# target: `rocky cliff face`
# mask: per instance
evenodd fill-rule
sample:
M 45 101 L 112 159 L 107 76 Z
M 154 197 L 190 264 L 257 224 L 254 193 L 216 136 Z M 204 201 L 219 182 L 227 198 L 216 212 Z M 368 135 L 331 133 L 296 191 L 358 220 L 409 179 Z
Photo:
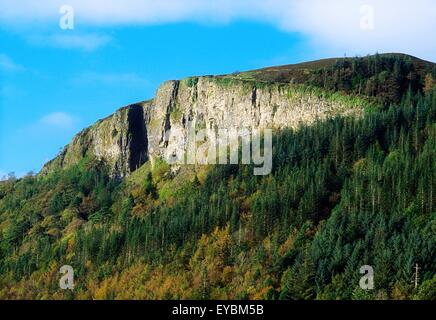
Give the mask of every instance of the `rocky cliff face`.
M 297 128 L 301 123 L 308 124 L 337 114 L 358 116 L 362 113 L 364 100 L 335 94 L 329 94 L 299 85 L 255 82 L 235 79 L 228 77 L 208 77 L 190 78 L 179 81 L 169 81 L 162 84 L 153 100 L 132 105 L 122 108 L 109 117 L 80 132 L 73 140 L 56 158 L 44 166 L 42 173 L 76 164 L 85 156 L 93 156 L 109 165 L 113 176 L 124 178 L 150 159 L 167 157 L 177 151 L 187 147 L 189 132 L 203 128 L 214 129 L 266 129 Z
M 148 144 L 146 124 L 148 122 L 144 110 L 148 110 L 150 106 L 150 102 L 143 102 L 125 107 L 117 111 L 112 115 L 99 121 L 91 127 L 85 129 L 75 136 L 70 144 L 66 146 L 56 158 L 46 164 L 41 172 L 43 174 L 61 168 L 66 168 L 79 163 L 80 160 L 87 156 L 92 157 L 105 161 L 110 168 L 113 176 L 122 178 L 135 170 L 148 160 Z

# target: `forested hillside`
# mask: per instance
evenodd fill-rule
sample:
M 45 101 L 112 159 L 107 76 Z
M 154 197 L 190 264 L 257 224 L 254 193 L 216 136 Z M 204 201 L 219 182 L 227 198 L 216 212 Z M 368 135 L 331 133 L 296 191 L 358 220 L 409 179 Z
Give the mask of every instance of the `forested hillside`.
M 363 62 L 342 62 L 314 69 L 308 85 L 351 94 L 374 96 L 379 107 L 368 109 L 363 117 L 334 117 L 292 130 L 275 131 L 272 174 L 265 176 L 254 176 L 250 165 L 186 166 L 176 177 L 165 162 L 157 161 L 153 166 L 148 162 L 124 180 L 110 178 L 105 163 L 89 157 L 83 158 L 77 166 L 45 174 L 0 182 L 0 298 L 7 299 L 378 299 L 436 299 L 436 85 L 434 68 L 423 72 L 405 58 L 380 57 L 370 75 L 363 71 Z M 75 290 L 60 290 L 59 284 L 61 265 L 72 265 L 75 271 Z M 359 288 L 361 265 L 372 265 L 375 273 L 375 289 L 366 291 Z M 350 69 L 348 77 L 336 78 L 336 72 Z M 419 268 L 418 287 L 414 285 L 416 264 Z

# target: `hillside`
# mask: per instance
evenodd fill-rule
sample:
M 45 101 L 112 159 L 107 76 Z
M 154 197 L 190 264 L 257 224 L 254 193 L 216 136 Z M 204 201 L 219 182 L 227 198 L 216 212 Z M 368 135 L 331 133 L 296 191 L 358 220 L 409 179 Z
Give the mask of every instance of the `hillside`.
M 402 54 L 384 54 L 360 58 L 330 59 L 219 76 L 194 77 L 166 82 L 160 86 L 154 99 L 127 106 L 79 133 L 57 157 L 45 165 L 40 174 L 17 180 L 11 179 L 0 184 L 0 298 L 59 299 L 425 299 L 435 299 L 436 273 L 436 69 L 435 64 Z M 204 129 L 247 128 L 274 129 L 271 173 L 264 176 L 253 175 L 253 165 L 169 165 L 165 160 L 173 154 L 190 147 L 189 132 Z M 60 266 L 68 264 L 75 269 L 76 289 L 64 291 L 58 287 Z M 368 264 L 375 269 L 375 290 L 366 291 L 359 288 L 360 266 Z M 412 283 L 416 263 L 420 269 L 418 287 Z
M 348 58 L 333 58 L 314 61 L 291 65 L 272 67 L 242 73 L 235 76 L 244 79 L 253 79 L 257 81 L 271 82 L 308 84 L 332 91 L 340 91 L 348 93 L 360 94 L 377 98 L 382 104 L 399 103 L 403 94 L 411 87 L 414 91 L 419 90 L 425 77 L 429 73 L 435 72 L 436 64 L 408 55 L 396 53 L 388 53 L 364 57 Z
M 436 65 L 410 56 L 397 54 L 386 54 L 350 59 L 328 59 L 299 64 L 268 68 L 236 74 L 220 76 L 192 77 L 179 81 L 168 81 L 160 86 L 154 99 L 125 107 L 78 134 L 59 156 L 44 167 L 43 172 L 76 164 L 86 155 L 95 157 L 106 162 L 111 168 L 111 174 L 116 177 L 123 177 L 130 174 L 151 158 L 167 158 L 170 154 L 189 147 L 186 142 L 189 129 L 197 130 L 204 128 L 268 128 L 272 129 L 295 128 L 301 123 L 309 125 L 314 122 L 336 114 L 357 116 L 377 104 L 388 105 L 392 103 L 399 103 L 403 95 L 410 87 L 412 94 L 424 91 L 426 75 L 436 74 Z M 180 146 L 180 138 L 174 135 L 182 135 L 186 145 Z M 174 132 L 165 136 L 167 130 Z

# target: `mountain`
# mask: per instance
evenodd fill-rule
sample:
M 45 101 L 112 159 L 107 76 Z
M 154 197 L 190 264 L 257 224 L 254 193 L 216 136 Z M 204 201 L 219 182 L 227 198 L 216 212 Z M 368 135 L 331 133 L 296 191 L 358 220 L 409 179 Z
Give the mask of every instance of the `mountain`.
M 153 99 L 124 107 L 77 134 L 55 159 L 47 163 L 38 175 L 0 182 L 0 298 L 13 299 L 320 299 L 435 299 L 436 271 L 436 200 L 436 68 L 435 64 L 402 54 L 381 54 L 359 58 L 337 58 L 217 76 L 194 77 L 162 83 Z M 253 175 L 254 164 L 169 164 L 166 160 L 189 149 L 191 133 L 203 130 L 233 129 L 273 129 L 272 168 L 268 175 Z M 75 277 L 75 290 L 59 289 L 59 271 L 62 265 L 72 265 Z M 359 288 L 360 268 L 369 264 L 374 270 L 374 291 Z M 420 272 L 415 280 L 415 266 Z M 211 145 L 213 137 L 205 140 Z
M 134 171 L 151 158 L 165 158 L 181 149 L 186 149 L 190 130 L 197 130 L 203 128 L 233 128 L 237 130 L 244 128 L 272 129 L 297 128 L 302 123 L 309 125 L 318 120 L 322 120 L 332 115 L 360 115 L 375 102 L 363 95 L 383 98 L 382 103 L 398 103 L 403 93 L 410 87 L 415 92 L 423 89 L 419 86 L 427 73 L 431 73 L 436 65 L 410 56 L 398 54 L 386 54 L 360 58 L 350 58 L 328 59 L 293 65 L 289 65 L 221 76 L 192 77 L 179 81 L 168 81 L 161 85 L 154 99 L 124 107 L 112 115 L 79 133 L 57 158 L 47 164 L 43 169 L 43 173 L 77 164 L 85 156 L 93 156 L 109 164 L 112 176 L 125 177 Z M 180 140 L 185 141 L 185 145 L 180 145 Z M 165 137 L 167 131 L 173 132 Z
M 114 176 L 123 177 L 134 171 L 151 158 L 158 157 L 164 158 L 181 148 L 187 148 L 176 143 L 182 134 L 182 140 L 187 140 L 190 130 L 206 128 L 233 128 L 237 129 L 248 128 L 296 128 L 301 123 L 311 124 L 318 119 L 324 119 L 332 114 L 355 115 L 361 113 L 368 102 L 361 98 L 342 95 L 325 94 L 310 88 L 286 84 L 268 83 L 260 83 L 244 80 L 239 80 L 229 77 L 209 77 L 191 78 L 180 81 L 168 81 L 159 87 L 155 99 L 124 107 L 109 117 L 100 121 L 78 134 L 56 159 L 45 166 L 42 172 L 49 172 L 59 168 L 65 168 L 79 163 L 84 156 L 93 156 L 108 163 Z M 166 137 L 165 132 L 171 130 L 170 135 Z

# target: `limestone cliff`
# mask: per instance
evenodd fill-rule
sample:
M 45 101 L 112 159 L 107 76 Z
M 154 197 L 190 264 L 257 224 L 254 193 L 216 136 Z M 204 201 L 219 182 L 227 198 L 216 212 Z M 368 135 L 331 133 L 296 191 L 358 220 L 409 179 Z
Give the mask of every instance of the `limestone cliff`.
M 239 129 L 243 128 L 256 129 L 281 129 L 287 127 L 296 128 L 301 124 L 310 124 L 315 121 L 339 114 L 357 116 L 361 114 L 366 102 L 364 99 L 334 93 L 330 93 L 296 84 L 259 82 L 229 76 L 209 77 L 190 78 L 179 81 L 168 81 L 161 85 L 153 100 L 127 106 L 79 133 L 72 141 L 56 158 L 45 165 L 41 173 L 46 173 L 57 168 L 64 168 L 77 163 L 85 156 L 93 156 L 109 165 L 113 176 L 120 177 L 127 176 L 151 158 L 166 157 L 181 148 L 187 148 L 181 141 L 187 141 L 188 133 L 199 128 L 219 129 L 226 128 Z M 169 135 L 164 134 L 169 131 Z
M 90 156 L 105 161 L 110 168 L 113 176 L 122 177 L 128 175 L 142 165 L 148 158 L 147 154 L 148 144 L 146 125 L 148 121 L 144 110 L 148 110 L 150 106 L 150 102 L 141 102 L 143 103 L 134 104 L 120 109 L 110 116 L 97 122 L 92 126 L 85 129 L 75 136 L 70 144 L 66 146 L 56 158 L 46 164 L 41 172 L 43 174 L 61 168 L 65 168 L 78 163 L 83 157 Z

